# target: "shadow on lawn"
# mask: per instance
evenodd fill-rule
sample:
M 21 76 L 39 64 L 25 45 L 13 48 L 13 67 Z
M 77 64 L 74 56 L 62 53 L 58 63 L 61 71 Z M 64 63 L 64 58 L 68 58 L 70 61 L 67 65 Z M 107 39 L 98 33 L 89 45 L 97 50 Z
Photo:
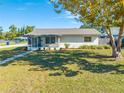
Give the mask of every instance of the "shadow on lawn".
M 16 48 L 10 48 L 10 50 L 6 49 L 7 50 L 4 49 L 0 50 L 0 61 L 1 61 L 14 56 L 15 55 L 17 55 L 21 53 L 25 52 L 24 47 L 18 47 Z
M 57 76 L 64 75 L 68 77 L 76 76 L 76 75 L 84 73 L 82 71 L 84 70 L 89 71 L 93 73 L 105 73 L 112 72 L 120 74 L 124 74 L 124 65 L 104 64 L 102 62 L 106 63 L 105 62 L 106 60 L 109 61 L 115 60 L 110 57 L 102 55 L 98 55 L 92 52 L 86 51 L 87 52 L 77 51 L 56 52 L 44 52 L 38 51 L 31 54 L 27 57 L 22 58 L 17 60 L 25 61 L 29 61 L 29 63 L 22 63 L 14 64 L 13 62 L 13 65 L 32 65 L 32 66 L 36 65 L 36 68 L 33 67 L 28 70 L 31 71 L 44 71 L 48 70 L 53 71 L 55 72 L 53 73 L 48 74 L 51 76 Z M 71 64 L 69 65 L 77 64 L 75 65 L 79 68 L 77 69 L 70 69 L 67 65 Z M 89 58 L 94 58 L 98 61 L 100 60 L 100 62 L 90 62 L 88 59 Z M 105 57 L 100 57 L 103 56 Z

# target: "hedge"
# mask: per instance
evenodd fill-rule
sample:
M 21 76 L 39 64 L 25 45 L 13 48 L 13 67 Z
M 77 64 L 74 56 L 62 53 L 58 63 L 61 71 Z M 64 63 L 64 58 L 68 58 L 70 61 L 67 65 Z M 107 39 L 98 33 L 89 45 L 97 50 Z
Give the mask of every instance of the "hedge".
M 84 46 L 80 46 L 79 49 L 111 49 L 111 46 L 107 45 L 102 45 L 98 46 L 94 45 L 82 45 Z

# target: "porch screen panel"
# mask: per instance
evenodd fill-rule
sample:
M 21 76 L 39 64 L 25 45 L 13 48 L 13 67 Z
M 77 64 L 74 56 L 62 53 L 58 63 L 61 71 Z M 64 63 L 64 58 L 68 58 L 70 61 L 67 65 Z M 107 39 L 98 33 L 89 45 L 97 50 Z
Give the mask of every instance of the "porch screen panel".
M 28 38 L 28 45 L 31 46 L 31 38 Z
M 55 36 L 50 36 L 46 37 L 46 44 L 54 44 L 55 42 Z
M 43 46 L 41 44 L 41 37 L 38 37 L 38 47 L 39 47 Z
M 51 37 L 51 43 L 55 43 L 55 37 Z
M 50 37 L 46 37 L 46 44 L 49 44 L 50 42 Z

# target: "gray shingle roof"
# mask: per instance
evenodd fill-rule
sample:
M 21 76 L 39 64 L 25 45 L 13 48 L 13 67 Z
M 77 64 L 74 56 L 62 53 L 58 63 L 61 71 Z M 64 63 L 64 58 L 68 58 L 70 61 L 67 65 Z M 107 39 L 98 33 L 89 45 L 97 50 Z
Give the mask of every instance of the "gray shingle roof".
M 91 29 L 87 28 L 89 29 L 35 29 L 33 32 L 26 34 L 26 36 L 31 35 L 100 35 L 100 33 L 95 29 Z

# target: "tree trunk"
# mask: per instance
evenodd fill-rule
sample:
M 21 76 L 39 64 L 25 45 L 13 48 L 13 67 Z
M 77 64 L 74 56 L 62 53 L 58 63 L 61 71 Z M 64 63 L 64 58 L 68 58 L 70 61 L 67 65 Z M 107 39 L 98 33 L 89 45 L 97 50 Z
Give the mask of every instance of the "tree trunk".
M 116 60 L 121 60 L 123 57 L 121 53 L 121 48 L 122 40 L 122 36 L 124 32 L 124 17 L 122 17 L 122 22 L 120 26 L 120 30 L 118 35 L 117 44 L 116 46 L 115 40 L 111 32 L 111 30 L 109 26 L 104 27 L 106 28 L 106 32 L 108 35 L 110 39 L 112 47 L 112 57 L 116 58 Z
M 112 47 L 112 57 L 114 57 L 116 60 L 120 60 L 123 59 L 123 56 L 122 56 L 121 51 L 118 51 L 117 47 L 116 48 Z M 119 50 L 120 50 L 120 49 Z
M 108 35 L 109 36 L 112 48 L 112 57 L 116 58 L 117 54 L 117 49 L 116 45 L 115 40 L 111 32 L 111 31 L 110 27 L 104 27 L 106 28 L 106 32 Z
M 112 47 L 112 58 L 113 56 L 116 60 L 120 60 L 124 58 L 123 57 L 120 50 L 121 50 L 121 48 L 119 49 L 116 47 Z
M 112 57 L 116 58 L 117 54 L 117 49 L 116 48 L 112 46 Z
M 111 32 L 111 30 L 109 26 L 108 28 L 107 26 L 106 31 L 110 39 L 111 44 L 112 48 L 112 57 L 116 59 L 117 60 L 118 60 L 122 59 L 121 50 L 121 46 L 118 46 L 118 48 L 115 42 L 115 40 Z M 118 42 L 120 43 L 122 42 Z M 120 45 L 121 45 L 122 44 L 120 44 Z
M 116 59 L 118 60 L 123 58 L 122 54 L 121 53 L 121 48 L 122 42 L 122 38 L 124 30 L 124 18 L 122 18 L 122 24 L 121 24 L 119 33 L 117 43 L 117 55 Z

